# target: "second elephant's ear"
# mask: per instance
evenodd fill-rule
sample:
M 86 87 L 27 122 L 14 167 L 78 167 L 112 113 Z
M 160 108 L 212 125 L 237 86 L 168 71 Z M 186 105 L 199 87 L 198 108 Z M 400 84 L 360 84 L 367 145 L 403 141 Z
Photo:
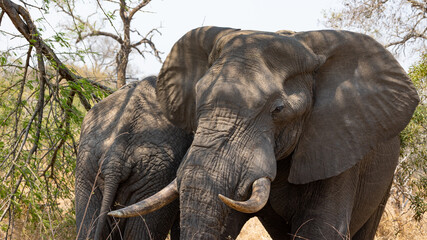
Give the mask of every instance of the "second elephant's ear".
M 195 85 L 200 78 L 205 74 L 209 67 L 209 57 L 214 45 L 219 38 L 231 32 L 238 31 L 237 29 L 214 27 L 202 27 L 193 30 L 187 33 L 180 39 L 176 42 L 166 59 L 159 73 L 157 84 L 157 97 L 163 112 L 168 119 L 173 123 L 189 132 L 195 131 Z
M 292 164 L 289 177 L 290 182 L 298 184 L 306 183 L 335 176 L 352 167 L 379 143 L 396 136 L 408 123 L 419 100 L 415 88 L 403 69 L 391 54 L 382 46 L 374 40 L 366 35 L 342 31 L 318 31 L 295 33 L 294 37 L 313 51 L 323 62 L 314 75 L 314 105 L 312 111 L 307 119 L 297 147 L 293 155 Z

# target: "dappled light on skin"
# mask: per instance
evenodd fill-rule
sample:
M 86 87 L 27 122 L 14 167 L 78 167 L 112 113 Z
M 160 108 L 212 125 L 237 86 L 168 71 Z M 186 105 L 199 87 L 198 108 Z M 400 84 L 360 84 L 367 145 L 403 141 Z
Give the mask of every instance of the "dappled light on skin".
M 195 134 L 194 139 L 177 172 L 178 189 L 180 197 L 180 210 L 181 238 L 219 239 L 224 235 L 235 237 L 239 224 L 247 220 L 247 215 L 234 215 L 231 223 L 228 218 L 236 213 L 224 204 L 240 211 L 260 214 L 267 225 L 275 227 L 278 218 L 283 225 L 271 231 L 282 236 L 292 234 L 311 239 L 326 238 L 330 240 L 356 233 L 362 239 L 372 239 L 387 196 L 399 153 L 397 135 L 407 124 L 419 99 L 412 84 L 398 63 L 380 44 L 365 35 L 342 31 L 320 31 L 283 34 L 213 27 L 203 27 L 188 32 L 174 46 L 159 75 L 157 93 L 163 111 L 171 122 Z M 262 196 L 255 186 L 259 178 L 273 180 L 270 193 Z M 252 198 L 249 190 L 254 183 Z M 232 199 L 250 199 L 241 202 Z M 198 211 L 201 206 L 205 211 Z
M 176 170 L 193 138 L 189 135 L 185 134 L 183 130 L 172 125 L 162 114 L 155 97 L 155 90 L 156 78 L 152 77 L 130 85 L 119 90 L 94 106 L 91 111 L 87 114 L 83 124 L 76 168 L 76 220 L 78 232 L 78 239 L 94 238 L 103 239 L 109 234 L 114 238 L 119 235 L 124 237 L 133 236 L 137 238 L 144 238 L 150 236 L 154 238 L 160 238 L 166 236 L 177 216 L 178 210 L 177 204 L 170 204 L 155 212 L 148 214 L 143 218 L 122 219 L 116 223 L 107 217 L 107 213 L 118 206 L 130 205 L 148 197 L 160 190 L 174 179 Z M 131 226 L 144 224 L 148 227 L 142 228 L 132 228 Z

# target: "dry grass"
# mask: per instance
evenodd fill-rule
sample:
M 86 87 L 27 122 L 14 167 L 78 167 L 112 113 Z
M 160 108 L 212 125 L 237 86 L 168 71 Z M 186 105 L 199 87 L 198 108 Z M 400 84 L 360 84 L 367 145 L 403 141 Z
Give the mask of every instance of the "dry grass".
M 14 219 L 12 234 L 10 231 L 6 239 L 5 227 L 9 224 L 7 218 L 0 222 L 0 239 L 25 240 L 41 240 L 50 239 L 67 240 L 76 239 L 76 230 L 74 218 L 75 218 L 73 210 L 74 206 L 71 200 L 60 200 L 59 205 L 63 212 L 50 212 L 51 222 L 44 223 L 40 222 L 36 222 L 30 223 L 27 215 L 23 215 L 20 219 Z M 45 214 L 50 210 L 47 207 Z
M 427 221 L 424 217 L 420 222 L 415 221 L 412 217 L 413 213 L 408 206 L 402 208 L 398 207 L 396 203 L 390 199 L 383 214 L 379 228 L 377 229 L 376 240 L 387 240 L 391 239 L 398 240 L 422 240 L 427 238 Z

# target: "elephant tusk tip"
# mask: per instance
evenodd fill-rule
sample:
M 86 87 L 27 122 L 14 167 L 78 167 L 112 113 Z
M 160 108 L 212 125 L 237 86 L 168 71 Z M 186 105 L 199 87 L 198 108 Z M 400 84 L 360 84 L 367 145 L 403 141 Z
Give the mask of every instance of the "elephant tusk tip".
M 218 194 L 218 196 L 222 202 L 226 203 L 226 205 L 229 201 L 230 203 L 230 199 L 221 194 Z
M 232 208 L 236 210 L 239 210 L 239 202 L 238 202 L 227 197 L 221 194 L 218 194 L 218 196 L 223 203 Z
M 112 211 L 106 214 L 109 216 L 114 217 L 119 217 L 119 218 L 123 216 L 123 213 L 121 211 L 117 210 L 116 211 Z
M 254 213 L 262 209 L 266 204 L 269 198 L 270 189 L 271 185 L 271 181 L 267 178 L 263 177 L 253 182 L 252 195 L 248 200 L 244 201 L 237 201 L 229 198 L 219 193 L 218 196 L 223 203 L 232 208 L 238 211 L 246 213 Z
M 108 216 L 120 218 L 136 217 L 150 213 L 159 209 L 175 200 L 179 195 L 177 188 L 176 179 L 174 179 L 171 183 L 155 194 L 148 198 L 121 209 L 115 210 L 107 213 Z

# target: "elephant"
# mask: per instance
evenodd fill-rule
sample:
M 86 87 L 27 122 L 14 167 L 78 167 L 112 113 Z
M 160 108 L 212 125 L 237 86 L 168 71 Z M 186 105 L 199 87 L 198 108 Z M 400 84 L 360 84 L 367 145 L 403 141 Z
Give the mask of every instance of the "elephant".
M 174 179 L 179 165 L 192 140 L 192 136 L 169 122 L 161 112 L 155 93 L 156 77 L 149 77 L 139 82 L 130 84 L 120 89 L 98 103 L 88 112 L 83 121 L 76 165 L 75 199 L 78 239 L 165 239 L 174 222 L 178 222 L 178 202 L 172 203 L 159 211 L 139 218 L 126 219 L 120 221 L 107 217 L 106 213 L 111 210 L 123 205 L 133 204 L 154 194 L 167 185 Z
M 227 227 L 238 229 L 249 216 L 257 216 L 273 239 L 373 239 L 386 203 L 400 151 L 399 134 L 408 123 L 419 101 L 418 95 L 411 81 L 394 57 L 379 43 L 367 35 L 348 31 L 325 30 L 301 32 L 282 31 L 268 32 L 216 27 L 202 27 L 190 31 L 177 41 L 165 61 L 158 76 L 156 92 L 162 111 L 172 123 L 188 132 L 194 132 L 194 139 L 178 169 L 176 177 L 165 191 L 171 199 L 180 198 L 180 239 L 219 239 L 230 216 L 237 216 L 235 222 Z M 109 216 L 128 217 L 156 210 L 160 208 L 144 200 L 131 206 L 110 212 Z M 227 237 L 234 238 L 237 231 Z

